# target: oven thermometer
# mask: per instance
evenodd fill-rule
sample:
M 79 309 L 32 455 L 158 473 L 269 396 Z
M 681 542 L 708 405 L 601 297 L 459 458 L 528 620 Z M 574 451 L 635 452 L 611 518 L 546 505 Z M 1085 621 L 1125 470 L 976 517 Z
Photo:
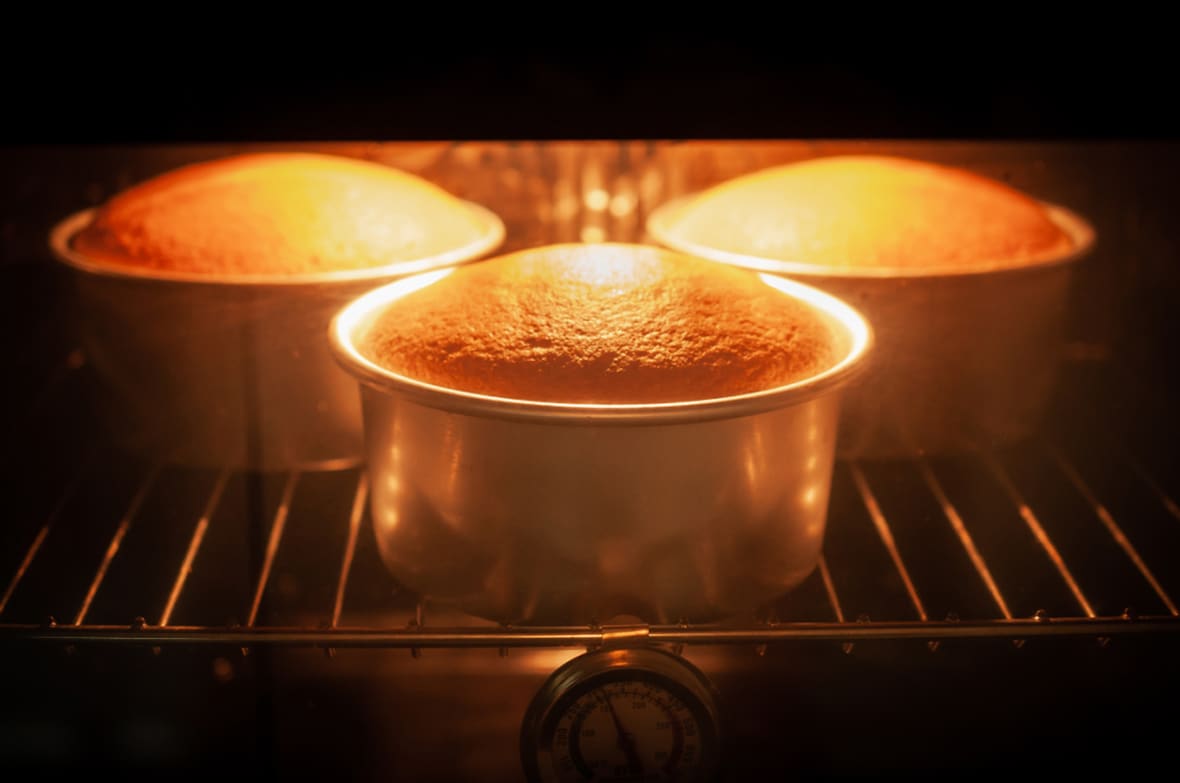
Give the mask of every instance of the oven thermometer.
M 715 781 L 720 770 L 720 737 L 716 699 L 710 683 L 698 669 L 684 659 L 657 648 L 639 647 L 594 651 L 574 658 L 555 671 L 532 701 L 522 725 L 521 744 L 522 761 L 530 782 L 617 780 L 642 781 Z

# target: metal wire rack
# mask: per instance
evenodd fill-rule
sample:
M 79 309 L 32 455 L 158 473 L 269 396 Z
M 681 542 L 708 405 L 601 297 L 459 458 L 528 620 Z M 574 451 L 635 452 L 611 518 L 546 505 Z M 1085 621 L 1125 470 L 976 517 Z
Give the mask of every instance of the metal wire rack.
M 0 765 L 6 770 L 222 775 L 233 769 L 259 779 L 346 775 L 357 780 L 520 781 L 518 740 L 529 700 L 558 667 L 587 649 L 616 644 L 660 643 L 701 667 L 723 697 L 728 780 L 947 773 L 1060 775 L 1074 763 L 1086 774 L 1154 773 L 1174 737 L 1166 716 L 1180 697 L 1175 664 L 1180 644 L 1180 472 L 1177 468 L 1174 383 L 1159 384 L 1160 347 L 1172 345 L 1151 302 L 1174 301 L 1173 178 L 1158 177 L 1177 150 L 1157 145 L 1138 153 L 1122 145 L 814 142 L 342 143 L 312 147 L 391 163 L 435 181 L 460 196 L 495 207 L 509 230 L 505 250 L 549 242 L 642 241 L 645 214 L 656 204 L 731 175 L 800 157 L 866 149 L 959 162 L 1093 217 L 1102 239 L 1093 265 L 1081 270 L 1067 364 L 1045 425 L 1034 439 L 1007 448 L 953 457 L 836 463 L 822 558 L 810 578 L 770 605 L 710 626 L 686 624 L 675 618 L 603 618 L 599 625 L 505 627 L 407 591 L 382 566 L 368 514 L 369 478 L 362 468 L 272 473 L 159 464 L 113 448 L 91 413 L 97 379 L 79 344 L 65 276 L 50 262 L 45 239 L 53 222 L 140 179 L 192 161 L 241 151 L 244 145 L 0 150 L 0 275 L 7 295 L 0 319 L 6 382 L 0 384 L 0 645 L 7 675 L 0 683 Z
M 1044 437 L 1015 450 L 953 458 L 837 463 L 824 556 L 811 579 L 756 616 L 713 625 L 631 623 L 561 627 L 506 627 L 456 612 L 402 588 L 382 570 L 368 527 L 366 471 L 266 473 L 193 469 L 146 462 L 99 447 L 73 449 L 72 470 L 51 475 L 35 499 L 27 497 L 5 531 L 5 567 L 0 600 L 0 639 L 63 643 L 207 644 L 409 648 L 468 647 L 590 647 L 637 638 L 678 645 L 719 644 L 763 645 L 790 640 L 834 640 L 846 645 L 877 639 L 1009 638 L 1018 644 L 1031 637 L 1072 635 L 1104 639 L 1123 634 L 1180 632 L 1175 582 L 1180 560 L 1180 510 L 1159 481 L 1131 456 L 1111 449 L 1083 452 Z M 86 384 L 84 363 L 72 355 L 52 386 Z M 1093 475 L 1093 453 L 1101 453 L 1103 472 Z M 1137 509 L 1131 518 L 1116 509 Z
M 84 355 L 66 346 L 64 360 L 42 370 L 21 400 L 8 443 L 7 466 L 12 480 L 9 520 L 0 533 L 0 641 L 201 645 L 429 648 L 592 647 L 632 638 L 675 644 L 765 645 L 784 641 L 837 641 L 848 651 L 858 642 L 883 639 L 1003 638 L 1018 644 L 1035 636 L 1097 637 L 1180 632 L 1180 509 L 1162 430 L 1125 439 L 1128 416 L 1123 399 L 1085 393 L 1109 375 L 1105 354 L 1082 345 L 1045 433 L 1015 448 L 958 457 L 836 464 L 824 555 L 806 583 L 748 617 L 713 625 L 635 622 L 569 627 L 504 627 L 439 606 L 400 587 L 381 567 L 368 527 L 368 479 L 363 469 L 276 473 L 192 469 L 145 462 L 102 445 L 85 413 L 91 379 Z M 640 240 L 645 212 L 661 200 L 749 167 L 815 151 L 805 146 L 742 145 L 735 158 L 692 157 L 692 149 L 637 143 L 588 145 L 442 145 L 374 148 L 364 154 L 418 170 L 461 196 L 500 205 L 514 246 L 563 241 Z M 165 168 L 177 162 L 166 155 L 152 165 Z

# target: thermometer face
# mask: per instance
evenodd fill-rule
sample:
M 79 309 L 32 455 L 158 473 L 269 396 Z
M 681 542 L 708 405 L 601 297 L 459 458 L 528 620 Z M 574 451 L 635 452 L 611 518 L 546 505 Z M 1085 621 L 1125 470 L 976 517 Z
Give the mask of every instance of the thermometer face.
M 687 661 L 652 647 L 594 652 L 573 659 L 555 673 L 533 701 L 522 728 L 522 758 L 531 781 L 703 781 L 715 779 L 719 768 L 719 736 L 713 692 L 704 676 Z

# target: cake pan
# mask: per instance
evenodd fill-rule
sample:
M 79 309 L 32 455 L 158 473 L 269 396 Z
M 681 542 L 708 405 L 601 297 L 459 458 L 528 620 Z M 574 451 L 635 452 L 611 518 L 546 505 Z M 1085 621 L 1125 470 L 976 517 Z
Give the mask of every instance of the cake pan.
M 847 392 L 840 425 L 838 455 L 851 458 L 890 458 L 962 453 L 1016 443 L 1033 433 L 1041 421 L 1059 376 L 1070 287 L 1076 266 L 1093 248 L 1096 234 L 1086 220 L 1062 206 L 1045 204 L 1050 218 L 1072 238 L 1071 249 L 1019 267 L 876 267 L 832 266 L 775 260 L 731 252 L 678 238 L 671 229 L 678 214 L 695 196 L 689 195 L 666 202 L 651 212 L 646 227 L 649 241 L 691 255 L 792 278 L 820 288 L 853 305 L 870 320 L 877 342 L 869 368 Z
M 755 610 L 804 580 L 816 568 L 824 534 L 840 398 L 871 352 L 872 336 L 868 324 L 852 307 L 814 288 L 771 275 L 760 275 L 762 283 L 802 302 L 829 326 L 837 359 L 810 378 L 766 391 L 724 398 L 638 405 L 569 404 L 485 396 L 427 384 L 393 373 L 367 358 L 363 351 L 374 318 L 408 293 L 436 283 L 452 270 L 438 270 L 398 281 L 360 297 L 334 318 L 330 337 L 337 359 L 361 386 L 374 533 L 382 559 L 399 582 L 425 596 L 501 622 L 534 624 L 603 621 L 622 614 L 658 621 L 705 621 Z
M 259 469 L 325 469 L 355 465 L 364 458 L 360 403 L 355 384 L 334 361 L 324 336 L 331 318 L 349 299 L 384 283 L 425 270 L 470 261 L 499 247 L 505 232 L 500 218 L 482 206 L 465 202 L 485 227 L 479 240 L 442 254 L 379 267 L 314 274 L 222 277 L 98 264 L 72 248 L 71 238 L 92 220 L 94 209 L 75 213 L 54 226 L 49 238 L 53 254 L 69 269 L 81 323 L 80 343 L 99 380 L 95 409 L 114 443 L 142 455 L 183 465 Z

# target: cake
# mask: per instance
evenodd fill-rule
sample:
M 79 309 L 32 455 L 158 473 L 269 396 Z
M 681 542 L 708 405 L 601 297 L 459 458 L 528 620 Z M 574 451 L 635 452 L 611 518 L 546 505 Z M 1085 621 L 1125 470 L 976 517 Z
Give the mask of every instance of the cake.
M 464 202 L 424 179 L 385 165 L 337 155 L 276 152 L 245 154 L 183 166 L 128 188 L 98 208 L 90 222 L 73 238 L 72 249 L 90 262 L 125 269 L 223 278 L 241 276 L 291 276 L 370 269 L 433 258 L 475 246 L 488 239 L 489 224 Z
M 1059 372 L 1072 270 L 1095 242 L 1091 227 L 1065 207 L 1038 200 L 1004 183 L 958 167 L 887 155 L 853 154 L 826 156 L 760 169 L 659 206 L 649 217 L 647 231 L 661 245 L 742 268 L 763 270 L 804 281 L 856 307 L 870 321 L 876 341 L 871 367 L 842 398 L 838 453 L 846 458 L 888 458 L 963 453 L 1015 443 L 1039 427 Z
M 780 387 L 812 376 L 835 363 L 831 332 L 814 309 L 765 283 L 756 273 L 650 246 L 609 243 L 552 245 L 524 250 L 450 270 L 439 281 L 394 300 L 375 317 L 360 350 L 370 361 L 398 375 L 436 386 L 495 397 L 564 403 L 643 404 L 727 397 Z
M 78 313 L 79 341 L 99 381 L 94 406 L 114 444 L 155 460 L 190 466 L 272 470 L 331 468 L 359 463 L 363 454 L 363 420 L 355 383 L 335 362 L 325 333 L 333 316 L 345 302 L 375 286 L 428 270 L 471 261 L 493 249 L 504 237 L 504 225 L 496 215 L 396 167 L 342 155 L 282 151 L 248 153 L 184 165 L 128 187 L 98 207 L 71 214 L 53 226 L 49 241 L 55 257 L 69 269 Z
M 654 231 L 662 243 L 679 249 L 734 254 L 756 259 L 830 268 L 836 273 L 854 273 L 858 270 L 912 274 L 932 270 L 986 270 L 1023 266 L 1068 255 L 1074 243 L 1041 202 L 1003 183 L 959 168 L 899 157 L 875 155 L 837 155 L 772 167 L 728 180 L 687 200 L 683 207 L 665 215 Z

